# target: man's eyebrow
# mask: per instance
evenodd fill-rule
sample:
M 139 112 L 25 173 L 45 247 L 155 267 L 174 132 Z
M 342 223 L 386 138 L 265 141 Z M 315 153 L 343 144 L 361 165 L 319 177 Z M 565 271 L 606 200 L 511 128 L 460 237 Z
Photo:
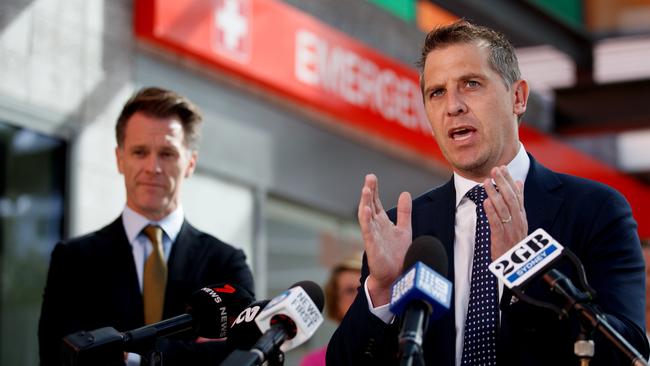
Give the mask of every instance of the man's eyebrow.
M 445 88 L 444 84 L 431 84 L 433 85 L 426 86 L 424 90 L 425 95 L 426 94 L 431 91 L 434 90 L 440 89 L 444 89 Z
M 458 79 L 461 80 L 478 79 L 482 79 L 482 80 L 486 79 L 486 76 L 480 73 L 467 73 L 469 74 L 460 75 L 462 76 Z
M 458 80 L 463 81 L 471 79 L 478 79 L 485 80 L 486 76 L 484 74 L 478 73 L 467 73 L 453 79 L 454 80 Z M 445 87 L 444 83 L 435 83 L 437 84 L 432 84 L 424 87 L 426 88 L 424 88 L 425 93 L 432 90 L 439 89 L 444 89 Z
M 145 148 L 146 150 L 147 146 L 144 144 L 134 144 L 129 147 L 130 150 L 139 149 Z

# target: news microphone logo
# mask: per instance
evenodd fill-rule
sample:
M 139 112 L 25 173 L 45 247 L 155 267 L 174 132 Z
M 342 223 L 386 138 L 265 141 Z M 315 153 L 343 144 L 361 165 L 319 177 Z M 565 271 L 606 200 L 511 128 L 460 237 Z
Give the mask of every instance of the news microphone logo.
M 432 306 L 432 318 L 434 319 L 443 314 L 450 306 L 452 290 L 452 286 L 451 282 L 421 262 L 416 262 L 393 286 L 391 292 L 391 297 L 390 310 L 395 314 L 400 314 L 404 312 L 406 306 L 413 300 L 424 300 Z
M 537 273 L 545 269 L 557 258 L 562 255 L 564 248 L 544 230 L 539 228 L 495 261 L 489 265 L 490 271 L 503 281 L 504 285 L 508 288 L 520 287 L 524 284 Z
M 270 301 L 267 305 L 268 309 L 269 308 L 273 307 L 280 303 L 291 294 L 291 289 L 290 289 L 283 291 L 283 292 L 272 299 Z
M 254 320 L 260 311 L 262 307 L 260 305 L 256 305 L 256 306 L 246 308 L 240 313 L 233 323 L 231 327 L 233 327 L 243 322 L 250 322 Z
M 280 349 L 285 352 L 298 346 L 310 338 L 319 327 L 323 321 L 323 317 L 318 307 L 302 287 L 298 286 L 290 289 L 277 296 L 266 306 L 255 320 L 259 330 L 263 333 L 271 328 L 271 321 L 273 317 L 280 315 L 284 315 L 296 323 L 296 328 L 301 330 L 293 338 L 285 340 Z

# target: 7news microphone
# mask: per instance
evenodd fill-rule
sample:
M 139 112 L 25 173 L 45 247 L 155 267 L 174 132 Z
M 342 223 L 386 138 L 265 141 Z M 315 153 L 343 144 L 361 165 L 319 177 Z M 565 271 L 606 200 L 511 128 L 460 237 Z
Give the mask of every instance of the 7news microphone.
M 578 258 L 569 249 L 565 248 L 554 239 L 547 232 L 540 228 L 535 231 L 499 258 L 490 264 L 489 268 L 517 297 L 526 302 L 554 310 L 562 317 L 568 316 L 566 309 L 571 310 L 579 316 L 582 324 L 587 324 L 599 332 L 626 356 L 630 361 L 631 366 L 639 366 L 648 365 L 639 352 L 630 345 L 608 322 L 604 314 L 595 306 L 591 302 L 594 291 L 588 285 L 583 267 Z M 523 290 L 532 280 L 541 277 L 551 290 L 566 301 L 564 309 L 529 297 Z M 568 277 L 553 267 L 555 262 L 562 257 L 566 257 L 572 261 L 578 272 L 580 282 L 585 291 L 578 289 Z M 576 349 L 576 355 L 580 357 L 589 358 L 593 356 L 593 348 L 582 354 L 577 353 L 581 352 L 579 345 Z
M 186 313 L 152 324 L 124 332 L 120 332 L 111 327 L 100 328 L 92 331 L 80 331 L 64 337 L 64 364 L 69 366 L 104 365 L 123 364 L 123 352 L 143 353 L 153 350 L 157 339 L 177 334 L 191 331 L 197 336 L 215 339 L 226 338 L 228 329 L 237 314 L 254 300 L 252 295 L 248 290 L 232 284 L 218 284 L 204 287 L 192 294 L 187 304 Z M 117 359 L 117 363 L 112 362 Z
M 264 300 L 253 303 L 246 309 L 242 311 L 232 325 L 228 337 L 228 344 L 235 349 L 223 362 L 221 366 L 236 366 L 259 365 L 265 362 L 274 365 L 283 363 L 283 353 L 300 345 L 310 338 L 323 322 L 322 312 L 324 303 L 324 295 L 322 290 L 316 283 L 309 281 L 301 281 L 271 300 Z
M 448 258 L 444 247 L 437 238 L 430 236 L 420 236 L 413 241 L 405 256 L 402 275 L 392 286 L 390 309 L 396 315 L 404 315 L 399 336 L 400 360 L 400 365 L 424 365 L 422 357 L 422 341 L 429 319 L 437 319 L 450 309 L 452 286 L 450 281 L 445 278 L 448 268 Z

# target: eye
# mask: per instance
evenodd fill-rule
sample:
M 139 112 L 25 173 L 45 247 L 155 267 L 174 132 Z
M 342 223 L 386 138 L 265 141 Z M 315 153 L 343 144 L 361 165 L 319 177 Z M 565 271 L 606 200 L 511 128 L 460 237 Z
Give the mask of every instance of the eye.
M 176 153 L 174 151 L 170 150 L 164 150 L 160 152 L 160 156 L 165 159 L 170 159 L 176 157 Z
M 132 155 L 136 157 L 142 157 L 146 156 L 147 152 L 145 149 L 138 148 L 133 150 L 132 151 Z
M 469 80 L 466 82 L 466 86 L 471 89 L 475 89 L 479 87 L 480 87 L 481 84 L 478 81 L 474 80 Z
M 428 95 L 428 97 L 429 99 L 439 97 L 443 95 L 444 95 L 445 90 L 441 88 L 436 89 L 432 90 L 431 90 Z

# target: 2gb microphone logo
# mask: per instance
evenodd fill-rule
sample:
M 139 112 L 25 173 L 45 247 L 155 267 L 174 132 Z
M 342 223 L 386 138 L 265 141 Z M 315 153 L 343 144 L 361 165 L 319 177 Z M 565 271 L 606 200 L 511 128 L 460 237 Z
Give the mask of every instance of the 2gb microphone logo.
M 562 254 L 563 247 L 545 231 L 540 228 L 535 231 L 508 251 L 489 266 L 490 271 L 503 281 L 506 287 L 511 288 L 522 285 L 536 273 L 546 268 L 556 258 Z

